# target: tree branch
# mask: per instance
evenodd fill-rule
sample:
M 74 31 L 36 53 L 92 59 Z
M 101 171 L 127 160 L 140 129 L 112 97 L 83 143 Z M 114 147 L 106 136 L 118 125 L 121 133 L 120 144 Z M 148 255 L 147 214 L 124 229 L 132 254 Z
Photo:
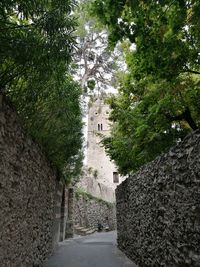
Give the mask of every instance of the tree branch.
M 169 114 L 165 114 L 165 115 L 169 120 L 174 121 L 179 121 L 184 120 L 188 123 L 191 128 L 191 129 L 196 130 L 198 129 L 198 127 L 193 119 L 191 115 L 190 109 L 187 106 L 185 110 L 182 114 L 175 116 L 173 116 Z
M 187 69 L 182 72 L 186 72 L 200 75 L 200 72 L 188 69 Z

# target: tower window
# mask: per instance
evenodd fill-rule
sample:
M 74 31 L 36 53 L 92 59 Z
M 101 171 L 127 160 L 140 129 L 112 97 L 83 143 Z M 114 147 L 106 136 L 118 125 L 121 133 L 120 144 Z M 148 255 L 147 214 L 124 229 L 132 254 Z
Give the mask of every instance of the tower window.
M 113 172 L 113 183 L 119 183 L 119 176 L 118 172 Z
M 103 124 L 98 124 L 98 131 L 103 131 Z

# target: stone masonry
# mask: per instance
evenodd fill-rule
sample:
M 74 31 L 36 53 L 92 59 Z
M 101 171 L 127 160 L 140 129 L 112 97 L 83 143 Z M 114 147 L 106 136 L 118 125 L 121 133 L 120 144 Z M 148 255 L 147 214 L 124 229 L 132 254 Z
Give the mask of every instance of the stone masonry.
M 173 148 L 166 154 L 159 157 L 152 162 L 143 167 L 136 173 L 131 176 L 118 187 L 116 191 L 117 211 L 118 244 L 120 249 L 124 252 L 135 262 L 141 267 L 158 267 L 162 266 L 169 267 L 200 267 L 200 132 L 198 131 L 193 134 L 188 136 L 180 144 Z
M 3 267 L 20 267 L 43 266 L 43 263 L 56 245 L 60 238 L 61 226 L 61 207 L 63 187 L 62 183 L 58 182 L 56 176 L 44 154 L 39 146 L 25 134 L 15 110 L 6 98 L 0 94 L 0 201 L 1 205 L 0 214 L 0 265 Z
M 115 193 L 112 188 L 108 187 L 105 185 L 99 182 L 98 181 L 98 180 L 93 177 L 89 176 L 89 174 L 87 175 L 83 175 L 78 183 L 76 183 L 75 187 L 80 189 L 94 196 L 94 197 L 102 199 L 102 200 L 114 203 L 115 201 Z
M 93 228 L 97 230 L 98 222 L 100 222 L 104 227 L 109 225 L 109 229 L 112 230 L 116 229 L 116 217 L 115 204 L 104 201 L 96 198 L 83 192 L 79 192 L 77 191 L 74 195 L 74 216 L 73 214 L 74 221 L 74 225 L 80 226 L 86 228 Z

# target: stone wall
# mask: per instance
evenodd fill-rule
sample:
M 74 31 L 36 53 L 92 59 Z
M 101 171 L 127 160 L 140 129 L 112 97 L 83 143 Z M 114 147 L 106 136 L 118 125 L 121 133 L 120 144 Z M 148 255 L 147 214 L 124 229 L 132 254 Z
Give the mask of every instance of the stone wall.
M 66 219 L 65 230 L 65 238 L 72 238 L 74 235 L 74 223 L 73 219 L 74 205 L 74 189 L 72 188 L 68 188 L 67 190 L 67 194 L 68 196 L 66 206 L 68 211 L 66 215 L 67 221 Z
M 100 199 L 94 197 L 89 194 L 84 192 L 76 191 L 74 195 L 74 213 L 73 217 L 74 221 L 74 225 L 81 226 L 87 228 L 93 228 L 97 229 L 98 222 L 100 222 L 104 227 L 108 225 L 110 230 L 112 230 L 116 228 L 116 219 L 115 204 L 104 201 Z
M 79 188 L 87 192 L 95 197 L 100 198 L 106 201 L 111 202 L 115 202 L 115 193 L 113 189 L 99 182 L 93 177 L 88 176 L 90 175 L 83 175 L 80 180 L 76 185 L 76 188 Z
M 117 211 L 118 245 L 120 249 L 126 253 L 132 260 L 142 267 L 152 266 L 156 267 L 160 266 L 173 267 L 200 267 L 200 131 L 187 137 L 182 143 L 171 149 L 169 153 L 163 155 L 142 168 L 136 173 L 130 177 L 119 186 L 116 191 Z
M 0 214 L 0 265 L 4 267 L 18 267 L 43 266 L 43 262 L 52 251 L 61 237 L 61 222 L 64 218 L 60 218 L 63 189 L 63 185 L 56 178 L 55 174 L 40 147 L 25 134 L 22 128 L 15 110 L 6 98 L 0 94 L 0 201 L 1 205 Z

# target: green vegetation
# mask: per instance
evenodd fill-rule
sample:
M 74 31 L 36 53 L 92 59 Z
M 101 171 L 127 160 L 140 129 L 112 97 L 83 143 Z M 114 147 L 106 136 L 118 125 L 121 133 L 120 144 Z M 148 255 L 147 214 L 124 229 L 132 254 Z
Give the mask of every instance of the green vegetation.
M 119 74 L 120 87 L 118 96 L 114 96 L 109 100 L 112 110 L 111 119 L 114 125 L 111 137 L 105 138 L 103 142 L 110 157 L 115 160 L 121 173 L 125 174 L 136 170 L 142 165 L 150 161 L 173 145 L 180 141 L 187 133 L 198 128 L 200 124 L 200 48 L 200 2 L 196 0 L 180 0 L 174 1 L 170 0 L 149 1 L 101 0 L 92 0 L 90 4 L 90 10 L 109 31 L 109 42 L 111 49 L 120 41 L 123 49 L 127 65 L 127 72 Z
M 107 43 L 112 50 L 120 41 L 120 48 L 124 55 L 127 66 L 127 71 L 118 71 L 119 94 L 108 99 L 112 109 L 111 119 L 114 123 L 111 137 L 104 138 L 103 142 L 107 152 L 116 163 L 121 173 L 125 174 L 136 170 L 142 165 L 151 160 L 178 142 L 189 132 L 198 128 L 200 124 L 200 52 L 200 2 L 196 0 L 160 0 L 156 1 L 98 0 L 83 1 L 83 5 L 73 13 L 75 9 L 75 0 L 3 0 L 0 4 L 0 90 L 5 92 L 14 102 L 27 130 L 45 149 L 47 155 L 62 176 L 68 181 L 80 172 L 82 159 L 82 128 L 80 102 L 81 88 L 93 90 L 99 84 L 100 89 L 116 82 L 112 75 L 116 67 L 116 60 L 119 55 L 113 57 L 107 50 Z M 78 75 L 78 67 L 85 71 L 79 78 L 80 86 L 72 79 L 72 73 Z M 76 45 L 75 34 L 77 20 L 81 25 L 76 32 L 79 36 Z M 72 56 L 75 50 L 77 52 L 72 63 Z M 86 59 L 82 67 L 82 59 Z M 107 81 L 107 74 L 111 75 Z M 93 20 L 90 15 L 96 16 Z M 79 19 L 74 18 L 80 15 Z
M 75 43 L 74 32 L 76 24 L 72 11 L 75 5 L 75 0 L 16 0 L 12 1 L 8 0 L 0 2 L 0 77 L 1 91 L 3 91 L 11 98 L 24 122 L 27 130 L 35 140 L 41 144 L 53 165 L 58 171 L 60 175 L 68 181 L 79 173 L 81 167 L 82 157 L 82 124 L 80 102 L 81 89 L 77 83 L 73 81 L 71 74 L 71 59 Z
M 103 204 L 107 206 L 108 207 L 112 207 L 114 204 L 110 202 L 108 202 L 100 198 L 95 197 L 89 193 L 85 192 L 83 189 L 79 188 L 75 191 L 75 196 L 78 200 L 81 196 L 82 197 L 87 200 L 93 200 Z

